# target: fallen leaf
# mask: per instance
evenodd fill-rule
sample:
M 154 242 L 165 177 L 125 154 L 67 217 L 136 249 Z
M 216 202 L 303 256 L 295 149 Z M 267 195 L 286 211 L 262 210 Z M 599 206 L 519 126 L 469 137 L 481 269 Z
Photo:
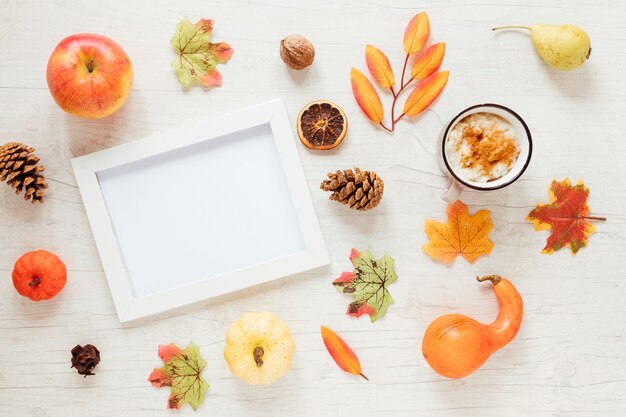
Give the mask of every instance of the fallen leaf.
M 324 344 L 332 358 L 342 370 L 351 374 L 362 376 L 364 379 L 369 380 L 362 372 L 360 363 L 356 355 L 343 339 L 330 329 L 324 326 L 321 326 L 321 332 Z
M 366 45 L 366 63 L 371 74 L 374 79 L 381 87 L 388 88 L 393 87 L 395 81 L 393 71 L 386 55 L 379 49 L 371 45 Z
M 349 304 L 346 314 L 357 317 L 368 313 L 372 322 L 383 316 L 388 308 L 394 301 L 387 288 L 392 283 L 398 278 L 394 270 L 394 260 L 388 254 L 378 260 L 374 259 L 370 251 L 359 252 L 356 248 L 351 250 L 350 259 L 355 268 L 353 272 L 345 272 L 332 283 L 341 293 L 352 294 L 355 301 Z
M 194 81 L 201 83 L 205 88 L 214 85 L 219 87 L 222 83 L 222 76 L 216 69 L 217 64 L 224 64 L 230 59 L 234 51 L 226 42 L 210 43 L 211 33 L 213 29 L 213 20 L 201 19 L 194 25 L 186 16 L 176 27 L 176 32 L 171 40 L 171 44 L 179 55 L 171 64 L 176 70 L 179 82 L 186 88 L 190 87 Z
M 590 191 L 581 180 L 575 186 L 571 185 L 569 177 L 560 182 L 553 180 L 548 191 L 550 198 L 550 204 L 539 204 L 527 215 L 527 220 L 533 223 L 536 230 L 552 230 L 551 234 L 547 239 L 546 245 L 541 252 L 551 254 L 568 245 L 573 255 L 577 253 L 580 248 L 587 246 L 588 238 L 596 229 L 588 220 L 594 220 L 605 221 L 605 217 L 589 216 L 591 210 L 586 202 Z
M 430 32 L 430 28 L 428 16 L 425 12 L 420 12 L 411 19 L 405 30 L 404 39 L 404 49 L 407 54 L 412 54 L 423 48 L 429 38 Z
M 159 345 L 158 354 L 163 361 L 165 366 L 161 368 L 155 368 L 149 377 L 149 381 L 156 387 L 171 387 L 167 408 L 172 409 L 179 409 L 187 402 L 195 411 L 203 401 L 209 385 L 201 376 L 202 371 L 206 365 L 206 361 L 201 358 L 198 346 L 190 342 L 186 349 L 182 350 L 173 344 L 167 345 Z
M 362 72 L 355 68 L 351 68 L 351 81 L 353 93 L 359 105 L 368 118 L 373 122 L 378 124 L 382 121 L 384 113 L 380 97 L 369 80 L 365 76 Z
M 440 67 L 445 55 L 446 46 L 444 42 L 438 43 L 431 46 L 422 53 L 420 55 L 416 60 L 413 65 L 411 74 L 413 78 L 420 80 L 426 78 L 436 71 Z
M 408 116 L 414 116 L 419 114 L 429 107 L 439 96 L 447 83 L 449 75 L 449 71 L 441 71 L 432 75 L 417 85 L 408 97 L 404 106 L 403 113 Z
M 448 223 L 443 223 L 433 220 L 425 220 L 425 232 L 430 240 L 422 249 L 433 259 L 450 265 L 458 255 L 463 256 L 468 262 L 473 263 L 478 257 L 490 253 L 494 245 L 487 236 L 493 228 L 489 210 L 481 210 L 472 216 L 468 214 L 467 206 L 459 200 L 449 205 L 447 209 Z

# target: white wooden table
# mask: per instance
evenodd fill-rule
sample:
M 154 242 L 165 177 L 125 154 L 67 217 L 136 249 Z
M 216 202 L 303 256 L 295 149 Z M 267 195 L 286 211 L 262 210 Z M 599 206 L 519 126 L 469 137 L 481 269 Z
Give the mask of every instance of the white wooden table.
M 14 196 L 6 184 L 0 184 L 0 416 L 166 416 L 167 389 L 152 389 L 146 380 L 153 367 L 160 366 L 157 344 L 197 342 L 209 364 L 203 374 L 212 386 L 198 415 L 225 416 L 495 416 L 622 417 L 626 415 L 626 291 L 624 268 L 626 249 L 626 153 L 624 101 L 626 94 L 625 3 L 620 0 L 440 1 L 270 1 L 15 1 L 0 1 L 0 142 L 19 140 L 36 147 L 50 185 L 44 206 L 33 206 Z M 351 122 L 348 137 L 336 151 L 314 153 L 300 146 L 301 157 L 332 260 L 331 266 L 127 325 L 119 324 L 69 162 L 69 158 L 278 97 L 284 99 L 293 120 L 304 103 L 325 97 L 344 107 Z M 472 210 L 492 210 L 494 251 L 472 265 L 459 258 L 451 268 L 431 261 L 420 249 L 426 240 L 423 229 L 424 218 L 445 219 L 445 204 L 439 197 L 447 183 L 435 163 L 435 143 L 443 121 L 469 105 L 490 101 L 510 106 L 526 118 L 536 142 L 532 163 L 522 179 L 509 188 L 489 194 L 468 191 L 462 197 Z M 371 43 L 386 51 L 397 73 L 403 61 L 401 41 L 406 22 L 421 9 L 430 15 L 433 41 L 446 41 L 448 48 L 443 67 L 451 70 L 450 82 L 440 100 L 423 117 L 399 123 L 392 137 L 369 123 L 358 109 L 349 86 L 350 66 L 364 67 L 364 45 Z M 54 103 L 46 87 L 45 66 L 53 47 L 66 35 L 83 32 L 103 33 L 120 42 L 135 63 L 135 86 L 127 104 L 118 114 L 98 122 L 65 115 Z M 527 308 L 519 336 L 468 379 L 453 381 L 436 376 L 421 357 L 421 337 L 430 320 L 447 312 L 460 312 L 486 322 L 494 319 L 498 306 L 491 290 L 474 282 L 475 274 L 498 273 L 510 278 L 522 293 Z M 250 388 L 231 376 L 222 356 L 226 326 L 246 311 L 271 310 L 289 323 L 298 344 L 292 370 L 277 385 Z M 548 233 L 535 231 L 524 218 L 537 202 L 546 202 L 549 182 L 569 176 L 574 182 L 582 177 L 591 191 L 590 204 L 595 214 L 609 217 L 575 258 L 565 249 L 552 256 L 539 254 Z M 236 54 L 223 69 L 224 86 L 207 92 L 199 88 L 182 91 L 169 64 L 175 55 L 168 43 L 176 24 L 184 16 L 216 19 L 215 40 L 231 42 Z M 399 279 L 390 289 L 396 301 L 384 318 L 373 324 L 366 318 L 352 319 L 343 314 L 349 298 L 336 292 L 329 283 L 348 267 L 351 246 L 395 257 Z M 592 39 L 593 57 L 580 71 L 565 73 L 548 69 L 536 55 L 526 33 L 493 33 L 488 29 L 497 24 L 529 24 L 542 22 L 572 23 L 585 27 Z M 34 303 L 16 294 L 9 279 L 14 262 L 22 253 L 40 247 L 59 254 L 69 267 L 68 286 L 51 302 Z M 377 210 L 360 214 L 331 202 L 317 186 L 328 171 L 356 166 L 377 171 L 385 181 L 385 196 Z M 340 372 L 326 352 L 318 332 L 323 323 L 342 333 L 359 355 L 370 383 Z M 291 32 L 308 36 L 318 49 L 314 66 L 298 73 L 288 71 L 278 56 L 278 40 Z M 84 379 L 70 368 L 70 349 L 76 344 L 97 344 L 103 355 L 95 376 Z

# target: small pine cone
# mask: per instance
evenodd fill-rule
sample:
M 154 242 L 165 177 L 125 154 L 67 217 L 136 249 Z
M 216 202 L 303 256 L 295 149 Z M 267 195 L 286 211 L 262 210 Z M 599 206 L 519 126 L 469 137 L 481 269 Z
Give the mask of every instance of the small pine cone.
M 38 202 L 43 203 L 44 189 L 49 186 L 41 173 L 45 168 L 37 165 L 40 160 L 33 153 L 35 149 L 20 143 L 15 142 L 11 142 L 4 145 L 0 146 L 0 182 L 5 181 L 16 190 L 16 194 L 20 194 L 25 189 L 24 200 L 32 199 L 32 203 Z
M 368 210 L 377 206 L 382 198 L 384 187 L 383 181 L 374 171 L 362 171 L 358 168 L 354 168 L 354 172 L 350 169 L 327 174 L 329 179 L 322 181 L 320 188 L 325 191 L 331 191 L 330 199 L 350 206 L 350 208 L 358 210 Z

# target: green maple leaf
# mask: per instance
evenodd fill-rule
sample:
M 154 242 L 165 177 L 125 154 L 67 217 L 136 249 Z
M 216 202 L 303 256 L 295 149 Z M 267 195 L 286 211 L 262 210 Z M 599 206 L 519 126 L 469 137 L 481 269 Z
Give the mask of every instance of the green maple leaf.
M 195 411 L 203 401 L 209 385 L 202 377 L 201 373 L 206 365 L 206 361 L 201 358 L 198 346 L 191 342 L 183 351 L 174 344 L 166 345 L 159 345 L 158 354 L 165 364 L 163 368 L 155 368 L 149 377 L 149 381 L 156 387 L 172 387 L 168 401 L 168 408 L 173 409 L 179 409 L 187 402 Z
M 358 317 L 364 314 L 369 314 L 372 323 L 384 315 L 389 305 L 395 303 L 386 287 L 398 278 L 394 270 L 394 259 L 387 254 L 376 261 L 369 251 L 360 252 L 353 248 L 349 258 L 356 269 L 352 272 L 345 272 L 332 283 L 337 290 L 343 293 L 353 294 L 354 301 L 348 305 L 347 314 L 353 316 Z
M 213 20 L 207 19 L 200 19 L 195 25 L 186 17 L 176 25 L 176 32 L 171 40 L 171 44 L 178 54 L 178 58 L 172 62 L 172 66 L 176 69 L 178 80 L 185 88 L 190 87 L 195 80 L 205 87 L 222 85 L 222 75 L 216 70 L 217 64 L 225 64 L 231 57 L 234 51 L 226 42 L 210 43 L 211 33 L 213 29 Z

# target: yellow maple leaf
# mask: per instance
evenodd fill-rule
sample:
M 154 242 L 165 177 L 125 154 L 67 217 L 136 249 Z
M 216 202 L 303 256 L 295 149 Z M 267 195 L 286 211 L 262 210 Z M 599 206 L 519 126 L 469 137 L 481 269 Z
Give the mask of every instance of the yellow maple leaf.
M 480 256 L 490 253 L 494 245 L 488 238 L 488 234 L 494 228 L 490 218 L 490 211 L 482 210 L 470 217 L 467 207 L 462 201 L 457 201 L 447 207 L 448 224 L 429 219 L 425 220 L 425 232 L 430 241 L 421 248 L 433 259 L 450 265 L 459 254 L 472 264 Z

